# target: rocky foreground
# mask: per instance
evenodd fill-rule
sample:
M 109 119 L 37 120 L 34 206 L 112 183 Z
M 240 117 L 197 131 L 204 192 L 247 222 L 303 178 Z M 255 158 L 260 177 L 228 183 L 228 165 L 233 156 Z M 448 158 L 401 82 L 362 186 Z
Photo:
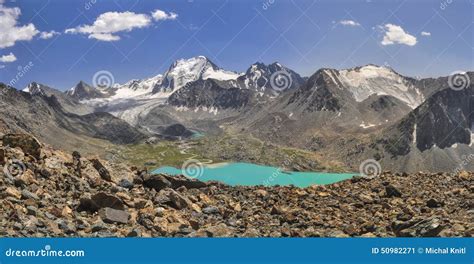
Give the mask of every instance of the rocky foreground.
M 165 175 L 151 175 L 144 171 L 96 158 L 84 158 L 77 152 L 69 154 L 43 145 L 31 136 L 20 134 L 3 135 L 0 151 L 0 163 L 4 167 L 0 181 L 0 236 L 5 237 L 223 237 L 344 237 L 352 236 L 373 237 L 390 237 L 394 236 L 417 237 L 453 236 L 470 237 L 474 236 L 474 172 L 461 172 L 454 175 L 443 173 L 434 174 L 420 173 L 408 175 L 386 172 L 373 179 L 358 177 L 331 185 L 305 188 L 287 187 L 233 187 L 214 182 L 205 183 L 183 177 L 172 177 Z

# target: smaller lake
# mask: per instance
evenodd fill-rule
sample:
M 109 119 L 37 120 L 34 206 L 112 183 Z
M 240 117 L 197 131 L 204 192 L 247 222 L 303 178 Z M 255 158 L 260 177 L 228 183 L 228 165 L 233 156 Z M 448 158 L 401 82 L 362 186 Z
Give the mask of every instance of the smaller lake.
M 266 166 L 248 163 L 220 163 L 216 164 L 204 165 L 200 168 L 198 173 L 193 172 L 193 175 L 198 175 L 197 179 L 203 181 L 216 180 L 232 186 L 239 185 L 247 186 L 264 185 L 268 186 L 275 185 L 288 185 L 292 184 L 298 187 L 307 187 L 314 184 L 322 185 L 329 184 L 344 180 L 349 179 L 358 174 L 356 173 L 335 173 L 313 172 L 291 172 L 283 171 L 276 167 Z M 168 166 L 164 166 L 153 171 L 153 173 L 165 173 L 171 175 L 175 175 L 184 174 L 182 169 Z

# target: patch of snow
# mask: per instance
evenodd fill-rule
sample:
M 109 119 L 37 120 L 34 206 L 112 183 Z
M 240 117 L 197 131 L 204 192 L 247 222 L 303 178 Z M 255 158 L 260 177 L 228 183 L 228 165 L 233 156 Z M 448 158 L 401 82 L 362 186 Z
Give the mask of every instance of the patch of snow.
M 412 85 L 405 81 L 403 77 L 402 77 L 392 70 L 388 68 L 371 65 L 369 65 L 359 68 L 344 70 L 340 70 L 340 80 L 349 90 L 353 95 L 356 101 L 360 102 L 366 99 L 372 94 L 383 95 L 390 95 L 408 104 L 411 108 L 415 108 L 423 102 L 424 98 L 421 92 Z
M 413 137 L 412 143 L 415 144 L 416 144 L 417 139 L 416 134 L 417 136 L 416 132 L 417 134 L 417 124 L 415 123 L 414 125 L 412 137 Z
M 202 77 L 204 78 L 202 79 L 213 79 L 225 81 L 226 80 L 234 80 L 236 79 L 241 75 L 230 71 L 218 70 L 217 71 L 211 68 L 205 72 L 204 73 Z
M 187 111 L 190 109 L 188 107 L 184 106 L 177 106 L 179 107 L 175 107 L 176 111 L 181 112 Z
M 367 126 L 365 123 L 361 123 L 359 126 L 363 128 L 364 129 L 365 129 L 376 126 L 377 125 L 368 123 Z

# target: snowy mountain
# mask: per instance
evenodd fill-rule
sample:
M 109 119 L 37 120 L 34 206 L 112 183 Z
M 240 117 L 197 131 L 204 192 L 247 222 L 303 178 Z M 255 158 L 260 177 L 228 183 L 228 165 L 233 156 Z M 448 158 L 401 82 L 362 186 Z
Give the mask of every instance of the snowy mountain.
M 265 94 L 273 95 L 277 95 L 283 91 L 297 88 L 303 84 L 305 80 L 298 74 L 290 69 L 283 66 L 276 62 L 268 65 L 258 62 L 251 65 L 246 72 L 237 79 L 239 88 L 241 88 L 253 90 L 257 92 L 261 95 Z
M 84 100 L 98 98 L 105 98 L 111 96 L 113 91 L 109 89 L 99 89 L 88 84 L 83 81 L 80 81 L 77 85 L 66 91 L 66 94 L 75 99 L 80 100 Z
M 344 70 L 325 69 L 326 73 L 331 77 L 333 82 L 338 85 L 341 89 L 345 89 L 352 93 L 354 99 L 358 102 L 362 102 L 370 96 L 375 94 L 378 95 L 387 95 L 392 96 L 404 102 L 413 109 L 419 105 L 424 101 L 424 97 L 422 91 L 416 87 L 404 77 L 389 68 L 375 65 L 368 65 Z
M 65 111 L 82 115 L 87 114 L 94 112 L 93 108 L 88 106 L 81 103 L 76 99 L 63 92 L 56 89 L 50 87 L 46 85 L 35 82 L 32 82 L 25 87 L 22 91 L 30 94 L 33 96 L 45 97 L 49 97 L 54 96 L 63 108 Z
M 198 56 L 188 59 L 181 59 L 173 63 L 163 77 L 161 85 L 156 86 L 153 92 L 154 94 L 159 93 L 168 93 L 173 92 L 183 87 L 187 84 L 193 81 L 200 80 L 213 79 L 223 81 L 229 81 L 237 79 L 240 75 L 234 72 L 221 69 L 204 56 Z
M 29 84 L 21 91 L 28 93 L 29 93 L 32 95 L 46 95 L 45 88 L 44 86 L 39 84 L 35 82 L 33 82 Z

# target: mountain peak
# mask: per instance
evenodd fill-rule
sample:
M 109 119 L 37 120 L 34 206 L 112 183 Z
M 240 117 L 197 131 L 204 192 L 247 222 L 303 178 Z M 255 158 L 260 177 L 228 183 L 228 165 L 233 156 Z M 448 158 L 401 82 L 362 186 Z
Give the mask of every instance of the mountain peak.
M 191 58 L 178 60 L 173 63 L 163 77 L 163 81 L 153 89 L 153 93 L 164 92 L 173 92 L 189 83 L 200 79 L 233 80 L 238 78 L 240 74 L 222 69 L 217 66 L 205 56 L 197 56 Z

